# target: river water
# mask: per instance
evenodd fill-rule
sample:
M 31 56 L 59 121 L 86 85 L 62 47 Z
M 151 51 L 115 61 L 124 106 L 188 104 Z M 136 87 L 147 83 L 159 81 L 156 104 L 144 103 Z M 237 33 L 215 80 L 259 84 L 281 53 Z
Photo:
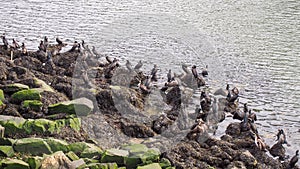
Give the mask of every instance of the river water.
M 282 128 L 286 131 L 290 147 L 287 147 L 287 153 L 293 155 L 295 149 L 300 149 L 300 58 L 300 1 L 296 0 L 285 1 L 281 0 L 256 0 L 246 1 L 224 0 L 167 0 L 163 1 L 155 0 L 82 0 L 76 1 L 64 0 L 1 0 L 0 7 L 1 14 L 0 33 L 5 33 L 10 43 L 12 38 L 16 38 L 20 43 L 24 42 L 30 50 L 36 50 L 39 42 L 44 36 L 48 36 L 50 43 L 55 43 L 55 37 L 59 37 L 70 45 L 76 40 L 84 40 L 90 46 L 95 46 L 99 52 L 120 58 L 123 65 L 128 58 L 134 63 L 142 59 L 146 65 L 145 70 L 150 70 L 153 64 L 157 64 L 161 69 L 160 75 L 164 76 L 170 67 L 174 72 L 181 71 L 181 63 L 190 65 L 195 64 L 200 68 L 208 64 L 209 76 L 208 82 L 213 89 L 224 87 L 229 83 L 239 88 L 241 93 L 241 102 L 246 102 L 258 115 L 258 129 L 269 145 L 274 145 L 277 129 Z

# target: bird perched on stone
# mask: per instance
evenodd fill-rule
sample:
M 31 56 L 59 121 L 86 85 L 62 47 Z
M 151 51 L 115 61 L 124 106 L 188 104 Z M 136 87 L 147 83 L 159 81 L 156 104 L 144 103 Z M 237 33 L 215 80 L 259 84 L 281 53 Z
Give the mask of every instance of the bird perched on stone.
M 92 46 L 92 52 L 93 52 L 95 56 L 100 56 L 100 54 L 96 51 L 95 46 Z
M 172 73 L 170 68 L 167 74 L 167 82 L 171 82 L 172 78 Z
M 202 72 L 201 73 L 203 77 L 204 77 L 208 76 L 208 72 L 207 68 L 208 70 L 208 66 L 207 64 L 205 68 L 202 68 Z
M 294 156 L 292 158 L 289 163 L 289 167 L 291 168 L 295 167 L 296 163 L 298 162 L 299 150 L 296 150 L 296 152 Z
M 16 49 L 20 48 L 20 47 L 16 40 L 14 38 L 11 46 L 12 49 Z
M 132 69 L 132 65 L 129 60 L 126 60 L 126 67 L 131 73 Z
M 69 51 L 70 52 L 72 52 L 77 51 L 75 50 L 80 48 L 80 44 L 76 41 L 74 41 L 74 43 L 72 47 Z
M 156 63 L 151 71 L 151 81 L 157 81 L 157 73 L 158 69 Z
M 7 40 L 5 36 L 3 34 L 2 39 L 2 41 L 4 45 L 5 49 L 8 49 L 9 45 Z
M 46 52 L 46 49 L 43 41 L 41 40 L 38 48 L 39 48 L 40 51 Z
M 198 77 L 198 74 L 196 68 L 196 66 L 194 64 L 192 67 L 192 73 L 195 79 L 199 78 Z
M 63 43 L 57 36 L 56 41 L 58 44 L 59 45 L 63 45 Z
M 285 158 L 285 153 L 286 151 L 284 147 L 283 146 L 283 145 L 286 141 L 284 132 L 281 128 L 276 135 L 277 137 L 277 143 L 274 144 L 269 151 L 270 153 L 273 157 L 277 157 L 278 156 L 280 160 L 284 160 Z
M 44 45 L 46 49 L 47 49 L 47 48 L 49 44 L 47 36 L 45 36 L 44 39 Z
M 267 151 L 267 146 L 262 138 L 256 133 L 250 132 L 251 136 L 254 140 L 255 144 L 259 149 L 259 150 L 263 151 Z
M 28 55 L 26 47 L 23 41 L 21 48 L 22 48 L 22 52 L 21 50 L 23 56 Z
M 139 70 L 143 65 L 142 61 L 140 60 L 134 68 L 135 70 Z

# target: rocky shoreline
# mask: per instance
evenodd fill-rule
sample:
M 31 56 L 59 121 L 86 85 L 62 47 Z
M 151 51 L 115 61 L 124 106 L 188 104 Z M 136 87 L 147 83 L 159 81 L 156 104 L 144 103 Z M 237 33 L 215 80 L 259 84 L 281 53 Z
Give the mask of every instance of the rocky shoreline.
M 160 87 L 153 85 L 151 89 L 147 84 L 143 85 L 149 77 L 137 69 L 131 68 L 124 68 L 118 61 L 97 53 L 95 49 L 91 50 L 83 43 L 76 43 L 68 52 L 60 52 L 66 45 L 58 42 L 58 44 L 50 44 L 37 51 L 20 50 L 1 45 L 0 52 L 0 168 L 43 168 L 85 168 L 100 169 L 133 168 L 143 169 L 200 168 L 244 168 L 279 169 L 300 168 L 296 166 L 291 166 L 290 158 L 283 157 L 279 159 L 271 157 L 267 152 L 272 150 L 269 146 L 259 147 L 263 142 L 258 133 L 259 129 L 254 131 L 255 121 L 248 122 L 248 116 L 244 115 L 240 117 L 242 122 L 230 124 L 220 140 L 212 136 L 211 128 L 216 125 L 211 125 L 212 121 L 207 120 L 211 114 L 211 108 L 212 102 L 207 91 L 201 92 L 201 113 L 197 112 L 192 125 L 181 117 L 188 116 L 182 112 L 182 105 L 192 99 L 193 90 L 205 85 L 204 79 L 192 73 L 187 67 L 183 66 L 184 74 L 178 75 Z M 222 113 L 214 114 L 214 119 L 216 124 L 225 118 L 224 110 L 234 117 L 240 115 L 238 100 L 234 99 L 235 92 L 234 88 L 229 99 L 226 92 L 231 93 L 229 89 L 224 91 L 219 89 L 220 96 L 217 111 Z M 170 148 L 164 149 L 164 144 L 156 143 L 150 139 L 163 135 L 175 125 L 187 130 L 182 135 L 176 130 L 166 133 L 172 137 L 179 137 L 179 141 Z M 148 103 L 149 97 L 151 92 L 157 92 L 152 102 Z M 283 146 L 285 139 L 278 141 L 278 145 Z M 250 112 L 244 107 L 244 113 L 250 116 Z M 100 138 L 109 134 L 113 134 L 114 137 Z M 155 107 L 161 107 L 166 108 L 161 110 L 152 109 Z M 153 87 L 159 89 L 154 91 Z

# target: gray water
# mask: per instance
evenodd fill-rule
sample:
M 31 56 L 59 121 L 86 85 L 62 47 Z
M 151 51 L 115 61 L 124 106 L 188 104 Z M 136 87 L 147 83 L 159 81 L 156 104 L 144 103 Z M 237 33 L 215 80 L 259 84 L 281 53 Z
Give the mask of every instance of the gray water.
M 0 33 L 5 33 L 8 39 L 16 38 L 20 43 L 24 42 L 30 50 L 37 50 L 38 43 L 44 36 L 48 36 L 50 43 L 55 43 L 55 37 L 59 37 L 70 45 L 76 40 L 84 40 L 90 46 L 95 46 L 99 52 L 120 58 L 122 64 L 128 58 L 134 63 L 142 59 L 148 66 L 144 69 L 149 71 L 153 64 L 157 64 L 161 69 L 160 75 L 164 76 L 169 68 L 175 71 L 181 72 L 180 64 L 185 63 L 189 65 L 196 64 L 199 68 L 209 64 L 209 76 L 208 83 L 213 89 L 223 88 L 229 83 L 239 88 L 241 93 L 241 102 L 248 102 L 249 107 L 255 110 L 258 116 L 258 129 L 269 145 L 274 144 L 274 136 L 279 128 L 283 128 L 286 132 L 291 146 L 287 148 L 287 153 L 293 155 L 295 149 L 300 149 L 300 120 L 298 116 L 300 112 L 300 53 L 300 1 L 268 0 L 237 1 L 233 0 L 177 0 L 173 1 L 143 0 L 104 0 L 100 1 L 92 0 L 71 1 L 51 0 L 1 0 L 0 5 L 1 16 Z

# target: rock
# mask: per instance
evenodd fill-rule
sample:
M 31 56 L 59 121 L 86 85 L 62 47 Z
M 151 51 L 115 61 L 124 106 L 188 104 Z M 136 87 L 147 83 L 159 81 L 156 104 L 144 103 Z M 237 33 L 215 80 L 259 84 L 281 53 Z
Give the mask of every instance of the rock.
M 4 128 L 5 126 L 5 135 L 10 135 L 14 136 L 16 133 L 20 133 L 23 132 L 23 125 L 26 120 L 24 119 L 19 117 L 7 116 L 0 115 L 0 126 L 1 124 Z
M 164 158 L 163 158 L 161 159 L 160 160 L 159 164 L 163 169 L 166 168 L 171 167 L 171 163 L 168 159 Z
M 89 144 L 88 142 L 87 146 L 89 146 L 83 150 L 85 151 L 81 152 L 80 157 L 83 158 L 92 158 L 96 156 L 100 156 L 103 152 L 104 151 L 100 148 L 92 144 Z
M 27 159 L 27 163 L 28 163 L 31 169 L 39 169 L 41 165 L 42 157 L 40 157 L 34 156 L 36 157 L 31 157 Z
M 26 109 L 30 109 L 34 111 L 38 111 L 37 112 L 41 111 L 41 109 L 43 105 L 44 104 L 40 101 L 36 100 L 26 100 L 22 102 L 22 107 Z
M 16 152 L 26 153 L 34 155 L 51 154 L 52 152 L 50 147 L 43 139 L 39 138 L 23 138 L 18 140 L 14 143 L 13 147 Z
M 3 164 L 0 167 L 0 168 L 9 169 L 29 169 L 29 164 L 21 160 L 15 159 L 10 159 L 9 158 L 2 160 L 0 163 L 1 164 Z
M 5 93 L 10 94 L 23 90 L 28 90 L 29 88 L 29 86 L 19 83 L 12 83 L 14 84 L 9 84 L 2 87 L 2 88 L 4 92 Z
M 0 138 L 4 138 L 5 127 L 4 129 L 4 127 L 0 125 Z
M 0 89 L 0 101 L 4 101 L 5 99 L 4 93 L 2 89 Z
M 155 148 L 152 148 L 150 149 L 141 156 L 141 159 L 143 163 L 146 163 L 150 161 L 153 162 L 155 162 L 159 161 L 160 153 L 160 151 L 159 150 Z
M 66 153 L 66 155 L 71 161 L 75 161 L 81 159 L 72 151 L 68 151 L 70 152 Z
M 160 165 L 158 164 L 160 163 L 151 163 L 153 164 L 149 164 L 144 166 L 138 166 L 137 169 L 162 169 Z
M 109 149 L 107 150 L 102 154 L 101 161 L 103 163 L 115 162 L 119 165 L 124 165 L 125 161 L 125 158 L 129 156 L 129 152 L 126 150 L 113 149 Z
M 244 162 L 247 167 L 248 168 L 252 168 L 256 167 L 258 162 L 257 161 L 253 155 L 247 150 L 245 151 L 244 151 L 240 154 L 239 159 Z
M 49 139 L 45 139 L 45 141 L 50 147 L 52 151 L 52 152 L 63 151 L 65 153 L 69 151 L 68 144 L 68 143 L 62 140 L 57 139 L 53 138 L 47 138 Z
M 69 144 L 68 149 L 69 147 L 69 151 L 73 151 L 74 153 L 79 154 L 85 150 L 87 147 L 88 149 L 88 143 L 82 142 L 77 142 Z
M 224 88 L 220 88 L 216 90 L 213 94 L 215 96 L 220 95 L 226 97 L 227 95 L 227 90 L 223 89 Z
M 71 163 L 71 167 L 69 168 L 73 169 L 82 168 L 86 166 L 86 164 L 84 160 L 83 159 L 79 159 L 79 160 L 72 161 Z
M 13 103 L 18 103 L 16 104 L 20 103 L 25 100 L 41 100 L 41 98 L 40 91 L 39 91 L 35 89 L 29 89 L 27 90 L 22 90 L 15 93 L 11 96 L 11 98 Z
M 115 163 L 90 163 L 92 164 L 88 164 L 86 167 L 90 169 L 118 169 L 118 165 Z
M 12 157 L 14 155 L 14 151 L 12 147 L 13 146 L 0 146 L 0 158 L 1 156 L 4 157 Z
M 34 81 L 35 85 L 41 86 L 40 87 L 43 91 L 54 92 L 55 92 L 55 90 L 45 82 L 43 80 L 36 78 L 34 78 Z
M 65 113 L 70 114 L 76 114 L 79 116 L 86 116 L 94 109 L 93 102 L 90 100 L 86 98 L 81 98 L 70 101 L 67 101 L 51 105 L 49 105 L 48 109 L 48 113 L 51 114 Z
M 227 167 L 227 169 L 247 169 L 244 163 L 240 161 L 234 161 L 230 163 Z
M 72 164 L 71 162 L 62 151 L 59 151 L 51 155 L 47 156 L 42 160 L 40 169 L 70 169 Z
M 72 129 L 76 131 L 80 131 L 81 126 L 81 122 L 79 118 L 68 118 L 70 119 L 65 119 L 65 124 L 66 126 L 70 126 Z
M 124 145 L 123 144 L 122 149 L 127 150 L 128 150 L 130 154 L 134 154 L 143 153 L 147 152 L 148 150 L 147 146 L 143 144 L 132 144 L 130 145 Z
M 233 137 L 237 137 L 240 136 L 241 130 L 240 123 L 236 122 L 234 123 L 232 123 L 227 126 L 225 133 Z
M 6 138 L 0 138 L 0 145 L 5 145 L 12 146 L 15 142 L 15 140 L 14 139 Z

